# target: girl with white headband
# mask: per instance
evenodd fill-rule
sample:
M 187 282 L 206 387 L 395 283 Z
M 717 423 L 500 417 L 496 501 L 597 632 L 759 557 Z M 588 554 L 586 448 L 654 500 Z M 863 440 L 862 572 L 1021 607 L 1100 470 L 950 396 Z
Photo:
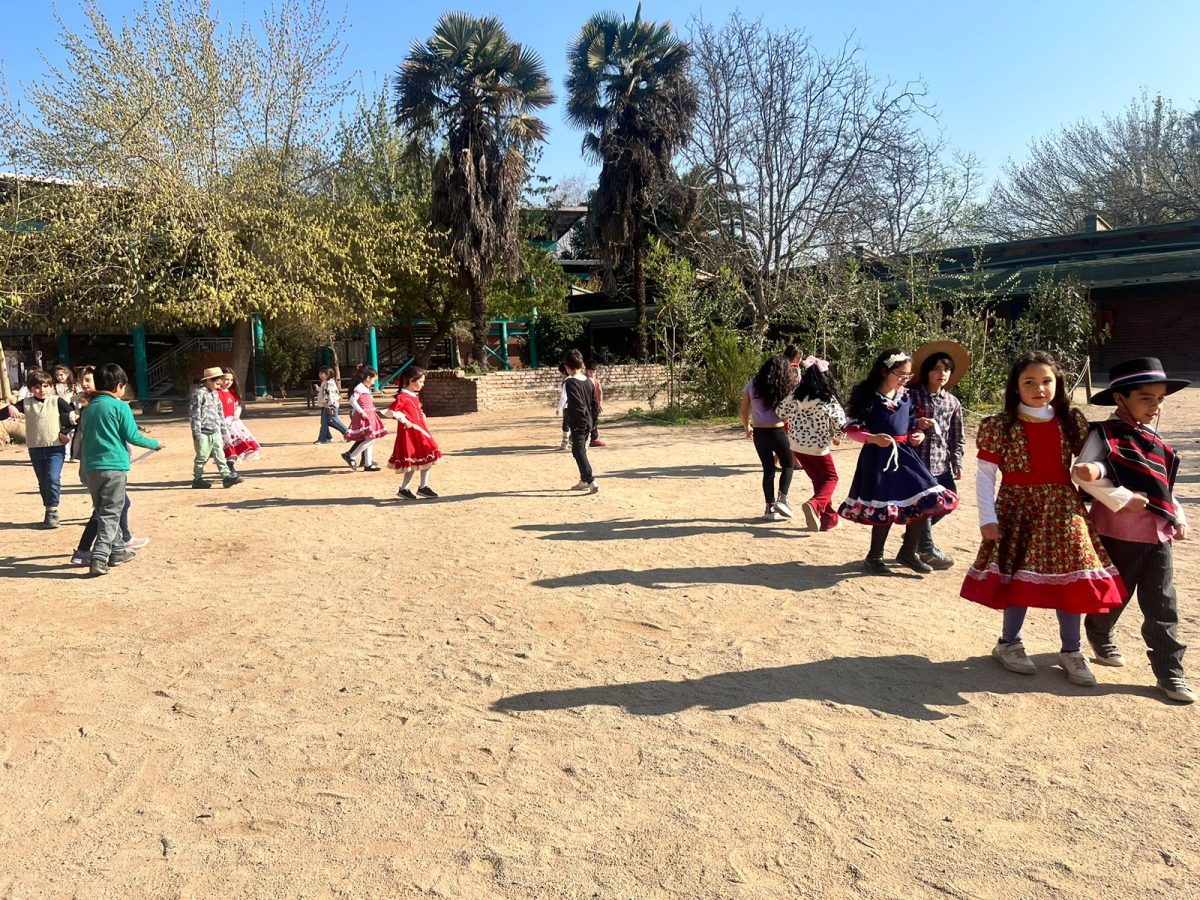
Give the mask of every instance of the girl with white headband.
M 864 379 L 852 391 L 848 410 L 851 421 L 845 433 L 863 445 L 849 494 L 838 510 L 846 520 L 873 526 L 870 549 L 862 567 L 870 574 L 891 575 L 884 561 L 884 547 L 892 524 L 905 525 L 904 541 L 895 561 L 923 575 L 933 570 L 919 556 L 919 542 L 926 518 L 953 510 L 958 504 L 957 496 L 935 480 L 911 447 L 925 439 L 918 427 L 915 409 L 905 386 L 911 378 L 911 357 L 903 351 L 894 347 L 881 353 Z

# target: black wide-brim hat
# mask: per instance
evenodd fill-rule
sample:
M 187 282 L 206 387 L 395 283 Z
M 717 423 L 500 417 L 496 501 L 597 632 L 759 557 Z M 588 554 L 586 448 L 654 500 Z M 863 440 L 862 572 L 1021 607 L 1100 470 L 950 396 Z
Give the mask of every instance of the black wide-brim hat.
M 1115 391 L 1129 389 L 1148 384 L 1164 384 L 1168 395 L 1176 392 L 1190 385 L 1190 381 L 1179 379 L 1168 379 L 1159 358 L 1143 357 L 1124 361 L 1112 367 L 1109 373 L 1109 384 L 1107 388 L 1093 396 L 1090 402 L 1095 405 L 1116 406 Z

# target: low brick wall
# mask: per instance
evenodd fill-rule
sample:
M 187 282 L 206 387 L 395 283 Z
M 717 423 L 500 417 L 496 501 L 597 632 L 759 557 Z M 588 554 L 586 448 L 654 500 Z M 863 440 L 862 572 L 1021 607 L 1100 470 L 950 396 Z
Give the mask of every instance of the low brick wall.
M 554 406 L 562 377 L 555 367 L 496 372 L 483 376 L 467 376 L 460 370 L 437 370 L 428 372 L 422 394 L 422 405 L 429 415 L 453 415 L 507 408 L 541 406 Z M 666 369 L 660 365 L 620 365 L 601 368 L 600 380 L 605 399 L 623 399 L 646 400 L 662 389 L 667 379 Z

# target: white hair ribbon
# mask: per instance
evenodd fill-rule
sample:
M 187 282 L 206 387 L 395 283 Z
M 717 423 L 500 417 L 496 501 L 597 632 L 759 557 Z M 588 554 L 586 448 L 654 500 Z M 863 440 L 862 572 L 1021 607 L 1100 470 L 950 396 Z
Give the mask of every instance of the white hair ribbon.
M 910 360 L 910 358 L 905 352 L 899 352 L 884 359 L 883 363 L 887 368 L 891 368 L 899 363 Z
M 819 372 L 826 373 L 829 371 L 829 366 L 828 362 L 809 354 L 802 362 L 802 366 L 806 369 L 816 364 Z

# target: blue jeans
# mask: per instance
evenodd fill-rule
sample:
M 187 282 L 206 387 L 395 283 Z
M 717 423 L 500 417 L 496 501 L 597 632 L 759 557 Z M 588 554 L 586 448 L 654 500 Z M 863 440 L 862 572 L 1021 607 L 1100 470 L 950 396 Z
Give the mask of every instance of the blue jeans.
M 1081 650 L 1081 633 L 1082 615 L 1067 613 L 1061 610 L 1056 610 L 1059 625 L 1061 652 L 1075 652 Z M 1014 643 L 1022 640 L 1022 629 L 1028 607 L 1010 606 L 1003 611 L 1003 628 L 1000 640 L 1004 643 Z
M 321 407 L 321 421 L 320 430 L 318 438 L 318 442 L 328 442 L 332 440 L 332 436 L 330 430 L 330 426 L 344 436 L 348 429 L 338 416 L 337 410 L 331 407 Z
M 37 478 L 39 489 L 44 506 L 48 509 L 58 509 L 61 493 L 61 473 L 66 457 L 66 446 L 60 443 L 49 447 L 29 447 L 29 454 Z

